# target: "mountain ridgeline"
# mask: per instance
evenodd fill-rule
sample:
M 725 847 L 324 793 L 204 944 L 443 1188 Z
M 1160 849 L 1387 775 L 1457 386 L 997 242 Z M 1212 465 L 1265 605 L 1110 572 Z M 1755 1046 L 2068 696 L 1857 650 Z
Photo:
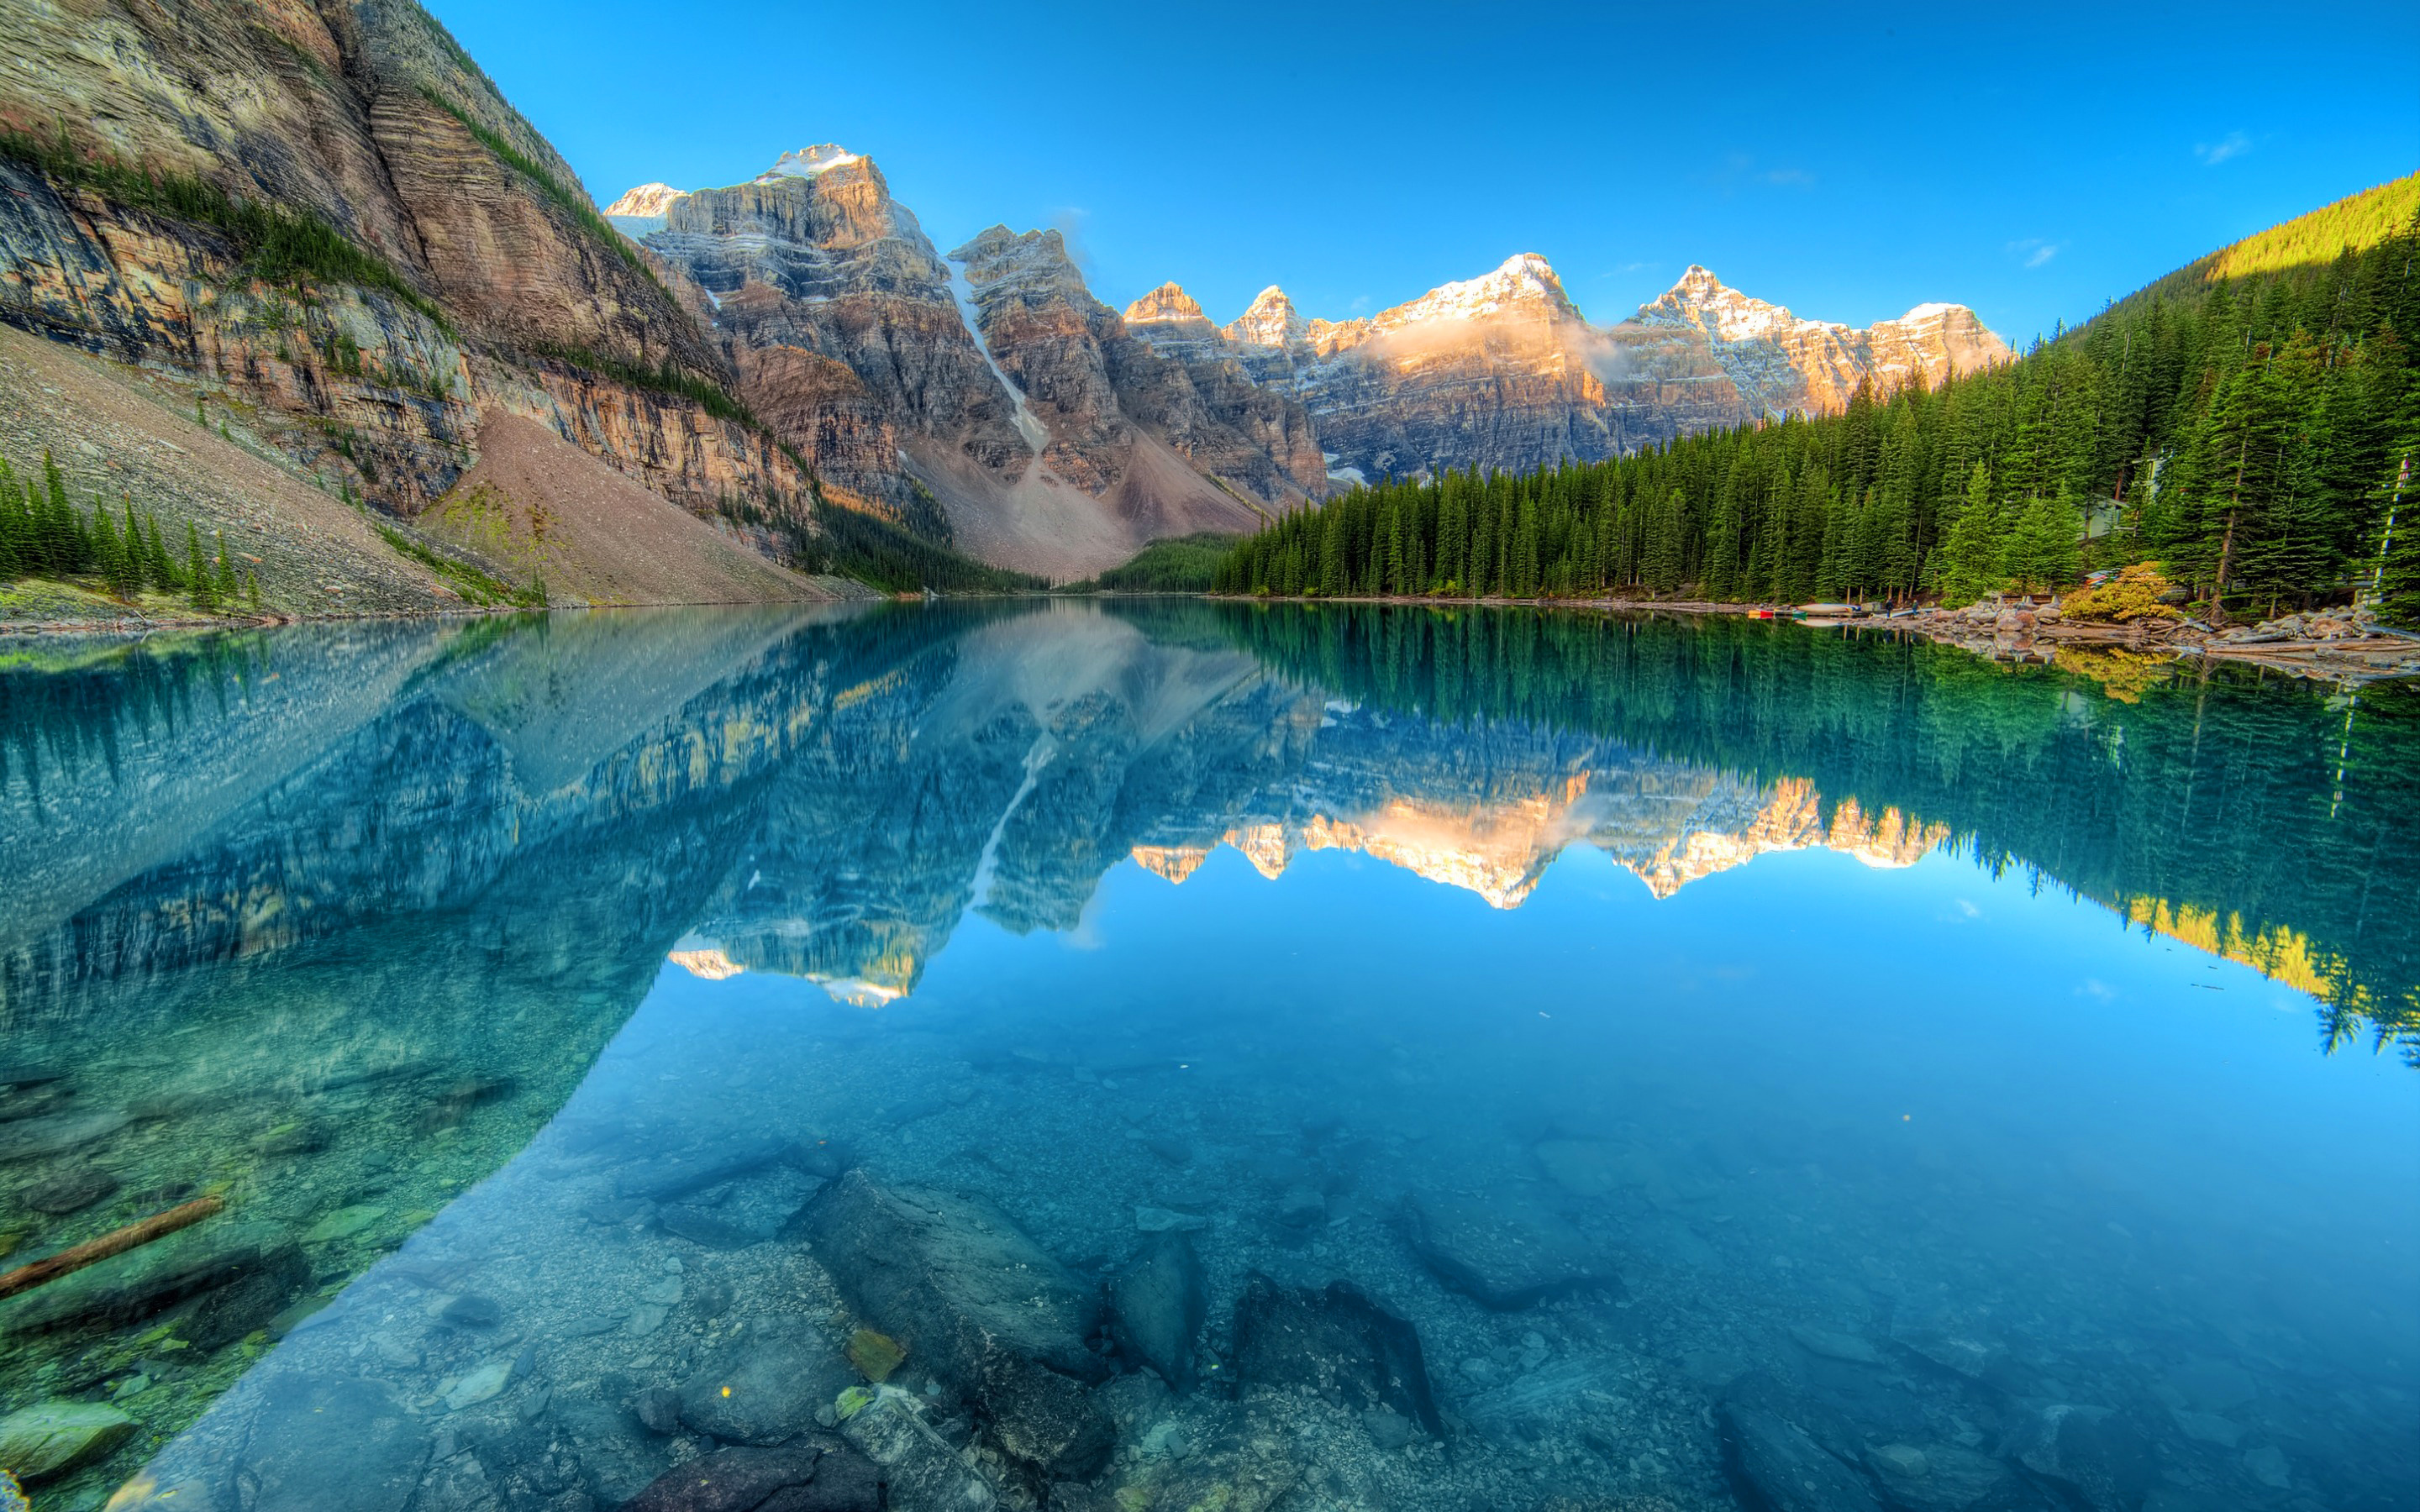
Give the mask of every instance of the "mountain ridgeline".
M 1218 592 L 1291 595 L 1580 596 L 1684 594 L 1719 601 L 1908 600 L 1926 594 L 1966 602 L 2000 588 L 2056 588 L 2086 569 L 2155 558 L 2211 612 L 2269 610 L 2374 588 L 2402 619 L 2420 618 L 2420 549 L 2409 517 L 2395 528 L 2420 431 L 2420 176 L 2314 213 L 2312 235 L 2276 227 L 2242 258 L 2216 255 L 2004 365 L 1887 391 L 1867 382 L 1838 412 L 1715 428 L 1611 461 L 1514 473 L 1464 470 L 1360 487 L 1262 532 L 1229 554 L 1213 580 Z

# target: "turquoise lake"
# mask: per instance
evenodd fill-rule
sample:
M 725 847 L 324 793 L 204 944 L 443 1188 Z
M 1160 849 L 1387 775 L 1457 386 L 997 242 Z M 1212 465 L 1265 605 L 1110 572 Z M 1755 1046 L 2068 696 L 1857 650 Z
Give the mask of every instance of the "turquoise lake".
M 2420 1504 L 2420 697 L 2106 652 L 2010 667 L 1918 640 L 1739 620 L 1107 601 L 360 623 L 16 655 L 0 680 L 0 1270 L 209 1196 L 224 1211 L 0 1304 L 0 1469 L 68 1456 L 26 1484 L 34 1507 L 508 1512 L 1077 1508 L 1089 1512 L 1646 1512 L 1728 1507 L 1978 1512 L 2380 1512 Z

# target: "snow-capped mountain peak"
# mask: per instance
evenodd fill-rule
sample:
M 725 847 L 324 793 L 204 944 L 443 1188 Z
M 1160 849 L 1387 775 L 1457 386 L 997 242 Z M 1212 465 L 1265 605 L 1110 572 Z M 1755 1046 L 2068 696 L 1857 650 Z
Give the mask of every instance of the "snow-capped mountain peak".
M 1477 279 L 1445 284 L 1417 300 L 1380 314 L 1373 322 L 1379 329 L 1392 329 L 1439 320 L 1473 320 L 1530 306 L 1550 318 L 1578 316 L 1552 267 L 1540 255 L 1527 253 L 1513 255 L 1495 270 Z
M 1129 325 L 1175 322 L 1208 322 L 1200 304 L 1179 285 L 1171 281 L 1162 285 L 1129 304 L 1124 311 L 1124 318 Z
M 767 172 L 758 176 L 754 182 L 762 184 L 774 182 L 786 177 L 813 178 L 833 168 L 849 165 L 863 161 L 861 155 L 852 153 L 836 144 L 815 145 L 783 153 Z
M 688 197 L 687 193 L 660 181 L 634 187 L 627 191 L 602 212 L 609 217 L 658 217 L 665 215 L 674 203 Z
M 1287 295 L 1275 284 L 1263 288 L 1244 314 L 1223 330 L 1229 340 L 1255 347 L 1283 348 L 1302 336 L 1307 325 Z

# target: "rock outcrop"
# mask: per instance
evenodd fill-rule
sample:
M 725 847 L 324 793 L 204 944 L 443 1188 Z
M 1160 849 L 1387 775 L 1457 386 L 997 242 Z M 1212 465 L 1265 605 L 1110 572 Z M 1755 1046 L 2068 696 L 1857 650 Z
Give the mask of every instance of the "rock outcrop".
M 724 399 L 737 373 L 660 270 L 595 213 L 571 169 L 426 12 L 405 0 L 259 8 L 205 5 L 169 13 L 112 1 L 69 9 L 0 0 L 11 57 L 0 69 L 0 119 L 19 133 L 0 170 L 0 321 L 181 379 L 194 394 L 240 409 L 252 437 L 320 486 L 409 518 L 446 493 L 475 458 L 478 415 L 491 409 L 534 419 L 645 487 L 701 516 L 737 499 L 812 531 L 798 506 L 811 482 L 776 440 Z

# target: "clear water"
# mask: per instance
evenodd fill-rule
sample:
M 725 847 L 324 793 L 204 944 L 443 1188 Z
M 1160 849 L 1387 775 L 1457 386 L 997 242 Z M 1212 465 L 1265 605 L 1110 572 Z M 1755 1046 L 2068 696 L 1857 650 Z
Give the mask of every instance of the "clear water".
M 0 1304 L 0 1410 L 108 1402 L 132 1436 L 30 1487 L 38 1507 L 610 1508 L 745 1435 L 888 1455 L 891 1507 L 1269 1508 L 2390 1508 L 2420 1501 L 2420 701 L 2105 656 L 2014 669 L 1927 645 L 1736 623 L 1138 605 L 683 612 L 308 629 L 24 659 L 1 673 L 0 1265 L 46 1255 L 206 1193 L 226 1211 L 175 1238 Z M 1074 1409 L 1114 1439 L 1041 1462 L 926 1308 L 883 1300 L 887 1279 L 949 1268 L 977 1210 L 1080 1323 Z M 1175 1244 L 1201 1264 L 1189 1391 L 1088 1307 Z M 830 1225 L 869 1188 L 981 1199 L 868 1266 Z M 1373 1379 L 1368 1326 L 1271 1350 L 1273 1296 L 1326 1319 L 1392 1315 L 1415 1335 L 1425 1393 Z M 845 1350 L 865 1328 L 908 1349 L 870 1407 Z M 718 1381 L 760 1414 L 734 1428 Z

